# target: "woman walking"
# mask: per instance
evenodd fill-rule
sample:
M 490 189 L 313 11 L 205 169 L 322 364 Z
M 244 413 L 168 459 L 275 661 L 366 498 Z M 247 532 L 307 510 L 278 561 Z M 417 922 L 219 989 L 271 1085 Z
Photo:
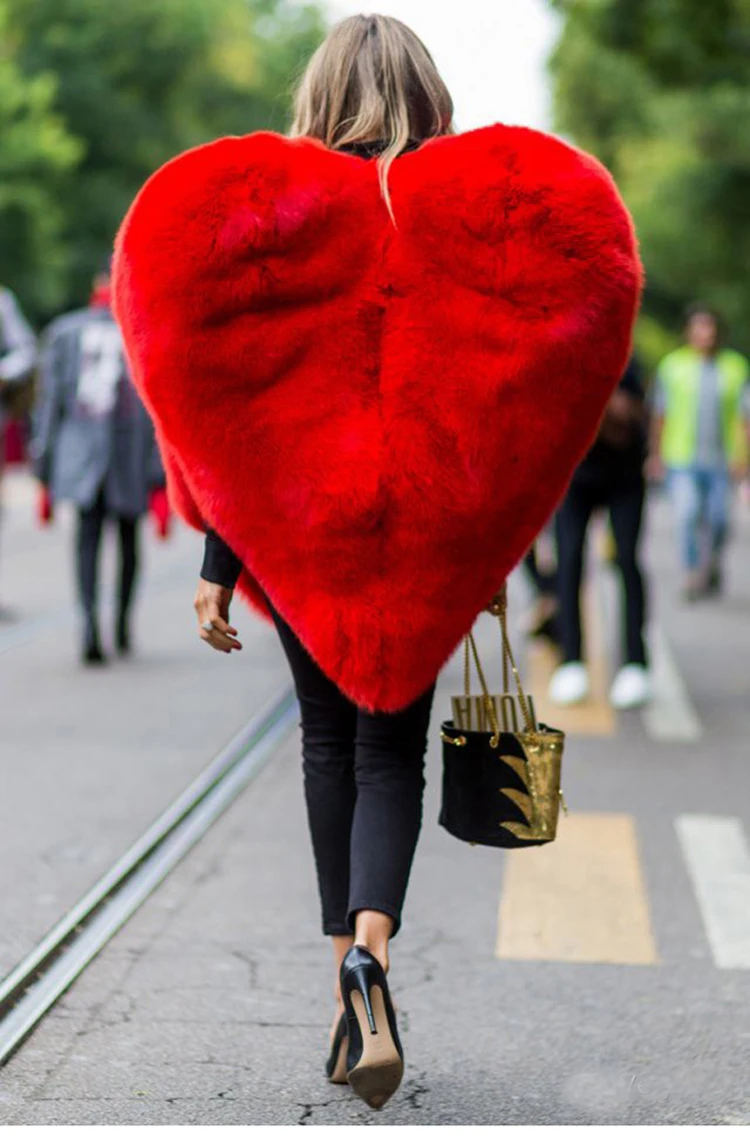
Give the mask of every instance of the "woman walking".
M 229 612 L 235 586 L 278 628 L 300 699 L 305 793 L 322 906 L 323 932 L 333 941 L 338 1000 L 327 1072 L 379 1109 L 398 1088 L 404 1056 L 386 978 L 421 822 L 425 746 L 436 675 L 478 613 L 491 602 L 560 499 L 573 468 L 593 439 L 598 419 L 627 358 L 640 278 L 631 225 L 609 177 L 590 157 L 537 132 L 498 126 L 455 137 L 451 98 L 421 40 L 394 18 L 360 16 L 340 23 L 315 54 L 299 87 L 292 140 L 266 133 L 218 141 L 169 162 L 144 188 L 124 224 L 117 246 L 116 306 L 137 382 L 156 420 L 174 504 L 186 520 L 207 533 L 205 558 L 195 601 L 201 639 L 228 655 L 242 649 Z

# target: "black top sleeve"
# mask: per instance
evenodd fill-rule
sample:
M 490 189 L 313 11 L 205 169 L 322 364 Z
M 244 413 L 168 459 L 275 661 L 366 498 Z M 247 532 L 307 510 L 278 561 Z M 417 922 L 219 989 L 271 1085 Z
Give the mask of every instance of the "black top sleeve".
M 208 529 L 205 539 L 204 558 L 201 573 L 201 578 L 229 589 L 234 589 L 242 568 L 242 562 L 215 531 Z

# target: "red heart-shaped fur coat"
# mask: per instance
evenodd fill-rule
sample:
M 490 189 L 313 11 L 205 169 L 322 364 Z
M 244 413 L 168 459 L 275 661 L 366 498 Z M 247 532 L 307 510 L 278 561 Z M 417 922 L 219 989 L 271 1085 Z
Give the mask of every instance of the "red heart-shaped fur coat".
M 641 283 L 632 224 L 610 177 L 592 157 L 531 129 L 497 126 L 433 141 L 397 159 L 390 173 L 393 221 L 381 196 L 376 163 L 268 133 L 220 140 L 177 157 L 150 178 L 131 209 L 117 238 L 115 304 L 136 383 L 155 420 L 176 508 L 192 525 L 214 527 L 244 562 L 243 591 L 262 609 L 261 586 L 329 677 L 359 705 L 371 709 L 395 711 L 422 693 L 554 510 L 576 465 L 591 444 L 607 399 L 625 367 Z

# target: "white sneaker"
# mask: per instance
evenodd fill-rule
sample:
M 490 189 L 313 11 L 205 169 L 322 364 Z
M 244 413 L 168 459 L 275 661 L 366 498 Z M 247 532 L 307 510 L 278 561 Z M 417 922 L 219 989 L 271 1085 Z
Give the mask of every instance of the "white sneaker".
M 631 663 L 622 667 L 617 674 L 610 692 L 610 701 L 613 707 L 620 710 L 631 709 L 648 703 L 652 697 L 652 686 L 650 672 L 646 666 L 635 663 Z
M 570 662 L 562 665 L 556 669 L 551 679 L 549 687 L 549 698 L 555 704 L 561 706 L 573 705 L 583 701 L 590 695 L 590 684 L 588 668 L 581 662 Z

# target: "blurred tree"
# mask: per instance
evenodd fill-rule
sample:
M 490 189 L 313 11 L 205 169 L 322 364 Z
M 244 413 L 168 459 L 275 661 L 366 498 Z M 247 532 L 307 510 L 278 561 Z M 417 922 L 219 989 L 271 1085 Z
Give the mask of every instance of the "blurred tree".
M 43 305 L 54 307 L 61 299 L 64 252 L 61 236 L 64 222 L 52 185 L 60 174 L 74 165 L 81 155 L 80 145 L 67 133 L 60 117 L 53 109 L 57 84 L 53 75 L 40 73 L 28 80 L 21 75 L 8 49 L 7 4 L 0 0 L 0 284 L 11 284 L 23 297 L 34 297 Z
M 734 343 L 750 352 L 750 174 L 750 0 L 597 0 L 550 0 L 564 16 L 562 35 L 551 60 L 557 127 L 603 159 L 612 171 L 635 217 L 648 277 L 640 342 L 650 362 L 678 336 L 685 304 L 696 297 L 716 305 L 728 318 Z
M 34 85 L 43 77 L 51 109 L 81 146 L 76 167 L 58 167 L 46 186 L 65 225 L 65 305 L 84 302 L 92 273 L 111 247 L 113 235 L 136 190 L 155 168 L 177 152 L 223 134 L 240 134 L 260 128 L 285 128 L 292 79 L 323 34 L 322 18 L 316 6 L 276 0 L 85 0 L 0 0 L 7 10 L 6 41 L 13 45 L 13 60 L 25 82 Z M 23 276 L 25 298 L 42 316 L 48 316 L 50 296 Z

